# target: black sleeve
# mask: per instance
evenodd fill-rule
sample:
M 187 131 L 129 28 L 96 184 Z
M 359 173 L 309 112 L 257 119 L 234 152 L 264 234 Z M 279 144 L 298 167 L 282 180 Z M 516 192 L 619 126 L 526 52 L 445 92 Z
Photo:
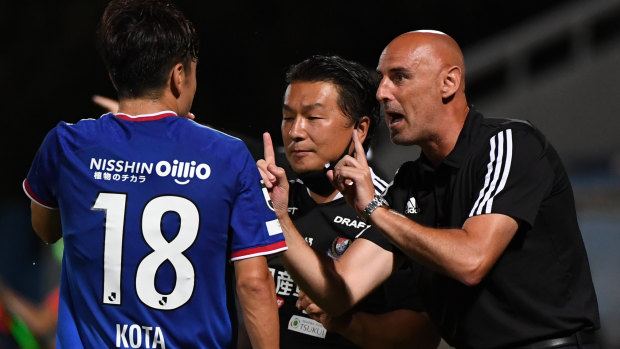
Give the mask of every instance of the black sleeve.
M 469 217 L 487 213 L 499 213 L 507 215 L 532 225 L 543 199 L 550 192 L 553 182 L 554 174 L 547 157 L 547 144 L 540 134 L 532 127 L 525 125 L 513 125 L 500 130 L 490 138 L 486 146 L 480 153 L 477 159 L 477 184 L 473 187 L 477 189 L 477 195 L 474 195 Z

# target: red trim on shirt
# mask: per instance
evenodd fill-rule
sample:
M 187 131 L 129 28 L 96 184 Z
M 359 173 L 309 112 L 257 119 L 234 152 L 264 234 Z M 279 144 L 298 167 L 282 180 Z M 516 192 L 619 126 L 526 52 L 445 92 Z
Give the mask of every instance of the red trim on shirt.
M 145 121 L 151 121 L 163 119 L 163 118 L 173 116 L 177 116 L 175 112 L 167 111 L 161 112 L 152 114 L 146 114 L 134 116 L 128 114 L 122 113 L 117 113 L 115 116 L 123 120 L 132 121 L 136 121 L 140 122 Z
M 280 249 L 286 248 L 287 246 L 285 241 L 279 241 L 279 242 L 264 246 L 257 247 L 238 251 L 231 252 L 231 258 L 233 259 L 251 255 L 261 255 L 270 254 L 270 253 Z
M 48 203 L 43 200 L 40 199 L 31 189 L 27 181 L 27 179 L 24 179 L 23 183 L 23 187 L 26 192 L 26 193 L 30 198 L 31 199 L 35 201 L 42 206 L 51 208 L 55 206 L 53 205 Z

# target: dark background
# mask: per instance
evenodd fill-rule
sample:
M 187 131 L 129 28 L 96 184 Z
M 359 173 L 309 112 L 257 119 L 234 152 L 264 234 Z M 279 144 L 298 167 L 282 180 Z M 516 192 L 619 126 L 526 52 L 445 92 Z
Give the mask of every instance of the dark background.
M 195 25 L 201 38 L 201 46 L 198 69 L 198 88 L 193 108 L 198 121 L 240 136 L 258 138 L 266 130 L 278 135 L 284 74 L 288 66 L 314 54 L 337 54 L 356 61 L 374 69 L 380 53 L 392 38 L 404 32 L 419 29 L 436 29 L 450 34 L 465 48 L 568 1 L 552 0 L 524 1 L 441 1 L 433 0 L 411 1 L 304 1 L 268 2 L 231 0 L 219 2 L 193 1 L 176 1 L 177 5 Z M 47 131 L 61 120 L 74 122 L 82 118 L 96 118 L 104 112 L 90 101 L 93 93 L 116 97 L 95 47 L 95 32 L 97 23 L 107 2 L 99 0 L 39 1 L 0 2 L 0 29 L 2 44 L 0 79 L 2 83 L 4 100 L 0 110 L 5 126 L 1 145 L 5 155 L 1 196 L 5 198 L 22 198 L 21 183 L 26 174 L 33 156 Z

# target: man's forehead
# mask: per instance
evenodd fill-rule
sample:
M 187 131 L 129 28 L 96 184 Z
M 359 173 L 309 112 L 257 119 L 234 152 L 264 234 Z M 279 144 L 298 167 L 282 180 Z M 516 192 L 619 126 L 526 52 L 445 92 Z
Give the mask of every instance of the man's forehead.
M 293 96 L 298 97 L 300 96 L 316 98 L 324 98 L 332 95 L 337 92 L 337 88 L 335 84 L 329 81 L 307 81 L 300 80 L 296 81 L 292 81 L 287 87 L 285 94 L 285 98 Z
M 377 68 L 377 71 L 384 72 L 395 69 L 404 69 L 409 68 L 413 66 L 417 60 L 414 48 L 404 48 L 400 47 L 395 49 L 393 49 L 388 46 L 382 53 L 380 56 L 379 61 Z
M 293 81 L 288 86 L 284 96 L 283 107 L 285 109 L 292 109 L 296 107 L 304 108 L 304 110 L 321 109 L 325 108 L 332 103 L 336 103 L 339 94 L 334 84 L 330 82 L 322 81 Z

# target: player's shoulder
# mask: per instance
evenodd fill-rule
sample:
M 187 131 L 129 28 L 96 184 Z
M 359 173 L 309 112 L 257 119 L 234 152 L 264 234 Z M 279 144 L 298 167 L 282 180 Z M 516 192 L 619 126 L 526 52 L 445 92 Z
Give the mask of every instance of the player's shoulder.
M 103 121 L 114 114 L 108 113 L 96 118 L 84 118 L 79 120 L 75 122 L 63 121 L 59 121 L 55 127 L 57 129 L 65 130 L 80 129 L 89 129 L 94 128 Z
M 215 143 L 229 149 L 247 148 L 243 140 L 239 138 L 222 131 L 206 125 L 198 123 L 192 120 L 186 120 L 185 122 L 190 129 L 192 130 L 187 136 L 191 135 L 197 142 Z
M 108 133 L 102 131 L 102 124 L 113 114 L 109 114 L 105 114 L 97 118 L 84 118 L 74 122 L 60 121 L 49 131 L 48 135 L 52 135 L 58 138 L 62 142 L 91 142 Z
M 241 139 L 230 134 L 207 125 L 201 124 L 197 122 L 193 121 L 190 121 L 190 124 L 194 125 L 197 129 L 199 129 L 203 132 L 207 133 L 219 139 L 227 141 L 236 142 L 241 141 Z

